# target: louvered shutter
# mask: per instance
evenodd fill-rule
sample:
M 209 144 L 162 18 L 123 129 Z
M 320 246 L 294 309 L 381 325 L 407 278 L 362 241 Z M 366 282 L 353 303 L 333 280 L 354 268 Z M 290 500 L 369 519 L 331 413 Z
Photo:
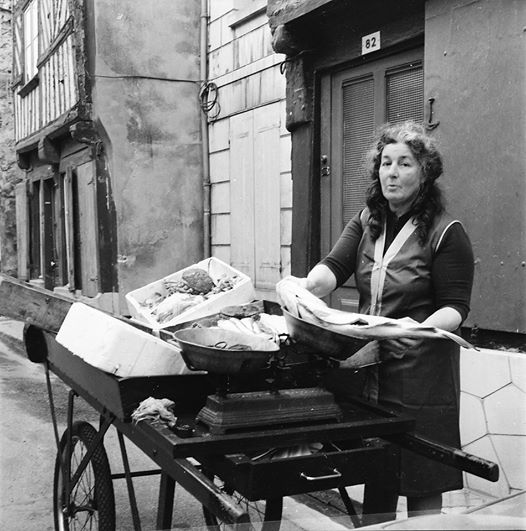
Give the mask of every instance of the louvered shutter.
M 423 75 L 423 68 L 421 63 L 412 64 L 414 63 L 386 72 L 386 96 L 387 122 L 394 123 L 410 119 L 421 121 L 424 119 L 423 110 L 423 94 L 424 90 Z
M 370 144 L 375 125 L 374 120 L 374 81 L 373 76 L 353 81 L 343 87 L 343 224 L 345 225 L 364 205 L 366 191 L 369 185 L 369 181 L 364 170 L 365 153 Z

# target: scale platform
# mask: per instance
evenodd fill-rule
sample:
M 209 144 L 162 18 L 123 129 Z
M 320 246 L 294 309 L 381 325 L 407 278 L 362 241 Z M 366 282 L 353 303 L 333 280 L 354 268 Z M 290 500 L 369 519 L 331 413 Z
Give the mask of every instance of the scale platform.
M 239 429 L 256 427 L 331 420 L 339 422 L 342 418 L 342 411 L 336 402 L 332 393 L 324 389 L 316 388 L 285 389 L 251 392 L 208 395 L 205 406 L 198 413 L 196 420 L 208 426 L 210 433 L 219 434 Z

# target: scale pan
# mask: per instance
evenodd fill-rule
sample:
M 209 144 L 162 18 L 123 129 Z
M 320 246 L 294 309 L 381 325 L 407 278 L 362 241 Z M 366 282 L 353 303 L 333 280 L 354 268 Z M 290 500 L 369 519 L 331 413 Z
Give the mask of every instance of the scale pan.
M 344 335 L 327 329 L 323 327 L 294 316 L 286 310 L 282 309 L 290 336 L 299 343 L 309 348 L 310 351 L 323 355 L 341 360 L 345 360 L 366 345 L 370 340 L 355 338 Z
M 231 331 L 216 327 L 208 328 L 187 328 L 174 332 L 174 336 L 181 350 L 182 357 L 190 370 L 200 370 L 218 374 L 227 374 L 248 373 L 257 371 L 268 366 L 269 361 L 273 354 L 280 350 L 278 345 L 268 339 L 238 332 Z

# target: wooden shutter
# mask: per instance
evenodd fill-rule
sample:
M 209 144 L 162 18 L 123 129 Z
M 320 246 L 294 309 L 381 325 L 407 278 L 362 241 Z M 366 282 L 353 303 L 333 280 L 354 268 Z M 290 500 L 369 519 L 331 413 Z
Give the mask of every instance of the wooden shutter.
M 22 16 L 20 12 L 14 16 L 13 25 L 13 85 L 17 84 L 22 80 L 23 68 L 23 33 Z
M 361 79 L 354 80 L 343 86 L 343 170 L 342 174 L 343 198 L 343 226 L 363 207 L 365 200 L 365 195 L 369 182 L 364 171 L 364 155 L 370 144 L 375 127 L 374 108 L 374 79 L 371 75 Z
M 231 135 L 230 139 L 231 175 L 230 188 L 231 220 L 231 262 L 232 266 L 247 274 L 253 281 L 256 288 L 273 289 L 275 284 L 280 278 L 280 110 L 279 103 L 266 106 L 232 117 L 230 125 Z
M 230 223 L 231 245 L 231 265 L 254 279 L 255 275 L 254 249 L 254 181 L 253 177 L 254 157 L 253 130 L 253 112 L 247 112 L 232 117 L 230 121 L 230 152 L 231 160 L 230 201 L 231 206 Z
M 53 192 L 53 237 L 54 283 L 55 286 L 64 286 L 67 282 L 67 264 L 65 246 L 64 186 L 64 174 L 59 174 L 55 180 L 55 186 Z
M 78 233 L 80 240 L 79 245 L 80 249 L 81 277 L 82 294 L 89 297 L 93 297 L 99 293 L 99 258 L 97 210 L 96 199 L 96 167 L 94 161 L 89 162 L 76 167 L 77 179 L 78 207 Z
M 17 233 L 17 254 L 18 278 L 22 280 L 29 280 L 29 217 L 27 187 L 25 181 L 16 185 L 15 190 L 16 221 Z
M 278 103 L 254 109 L 254 191 L 255 245 L 255 264 L 256 268 L 254 282 L 256 288 L 273 289 L 275 285 L 280 279 L 280 158 L 280 107 Z
M 75 271 L 74 248 L 75 243 L 73 196 L 73 172 L 71 167 L 67 167 L 64 179 L 64 214 L 65 240 L 67 271 L 68 287 L 70 291 L 74 292 L 76 288 L 75 281 Z

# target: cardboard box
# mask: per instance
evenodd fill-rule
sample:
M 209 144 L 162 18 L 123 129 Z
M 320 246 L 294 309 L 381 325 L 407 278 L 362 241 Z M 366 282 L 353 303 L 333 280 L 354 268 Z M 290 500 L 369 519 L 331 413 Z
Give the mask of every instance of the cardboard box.
M 211 257 L 147 285 L 127 293 L 125 297 L 131 317 L 147 322 L 154 329 L 162 329 L 217 313 L 225 306 L 243 304 L 253 301 L 256 297 L 252 281 L 248 276 L 216 258 Z M 233 289 L 223 292 L 211 295 L 202 302 L 185 310 L 166 322 L 160 323 L 150 309 L 141 303 L 159 294 L 163 297 L 167 296 L 168 292 L 164 284 L 165 281 L 180 281 L 184 272 L 197 267 L 207 272 L 215 283 L 225 276 L 231 277 L 236 276 L 238 280 Z
M 173 375 L 186 374 L 190 372 L 181 356 L 179 348 L 147 332 L 140 330 L 129 324 L 106 313 L 82 303 L 74 303 L 67 314 L 56 337 L 56 341 L 91 365 L 119 377 Z

